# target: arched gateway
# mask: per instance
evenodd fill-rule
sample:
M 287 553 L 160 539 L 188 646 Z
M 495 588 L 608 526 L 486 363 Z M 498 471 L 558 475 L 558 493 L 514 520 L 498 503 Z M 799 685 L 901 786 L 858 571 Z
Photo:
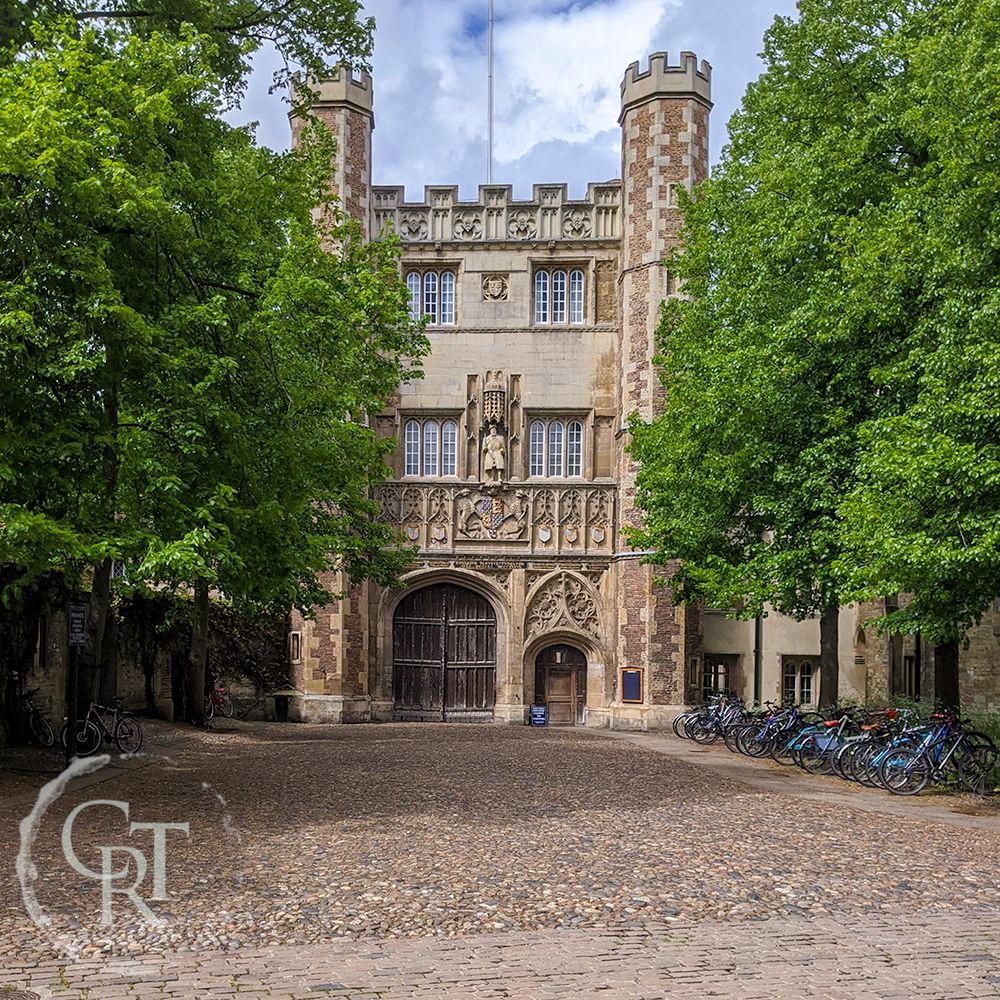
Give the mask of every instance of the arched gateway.
M 587 658 L 580 650 L 565 644 L 555 644 L 540 650 L 535 661 L 535 704 L 547 706 L 550 725 L 574 725 L 583 723 L 586 698 Z
M 414 591 L 401 601 L 393 615 L 393 687 L 394 717 L 400 721 L 475 721 L 492 719 L 496 693 L 496 615 L 489 601 L 471 590 L 452 584 L 437 584 Z

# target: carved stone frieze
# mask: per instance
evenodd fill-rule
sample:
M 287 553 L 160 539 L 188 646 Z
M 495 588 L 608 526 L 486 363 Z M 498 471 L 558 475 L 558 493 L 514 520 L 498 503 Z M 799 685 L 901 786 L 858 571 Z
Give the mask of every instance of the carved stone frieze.
M 484 275 L 482 279 L 482 297 L 484 301 L 507 301 L 509 294 L 509 274 L 494 273 Z
M 470 489 L 461 489 L 456 496 L 457 536 L 473 539 L 519 539 L 525 537 L 528 515 L 528 496 L 523 490 L 485 491 Z
M 423 551 L 460 551 L 467 547 L 481 552 L 484 543 L 494 541 L 524 551 L 526 557 L 533 552 L 548 556 L 560 554 L 604 558 L 613 548 L 614 488 L 606 485 L 580 485 L 562 489 L 505 480 L 501 479 L 479 485 L 428 483 L 389 483 L 376 490 L 380 521 L 397 526 L 408 541 L 418 544 Z
M 523 209 L 511 212 L 508 221 L 508 235 L 511 239 L 520 240 L 529 240 L 535 238 L 537 231 L 537 221 L 535 212 Z
M 621 236 L 621 182 L 590 185 L 585 200 L 566 201 L 565 185 L 536 185 L 529 201 L 515 201 L 510 185 L 491 185 L 480 187 L 477 200 L 470 202 L 461 202 L 457 186 L 428 187 L 424 202 L 406 202 L 404 188 L 377 186 L 372 187 L 371 213 L 375 231 L 381 231 L 384 225 L 393 224 L 403 240 L 413 242 L 462 241 L 485 241 L 618 240 Z
M 464 212 L 456 215 L 454 220 L 453 229 L 454 238 L 458 240 L 476 240 L 481 238 L 483 234 L 483 224 L 482 215 L 476 212 Z
M 525 630 L 528 638 L 558 629 L 569 628 L 591 635 L 600 634 L 600 623 L 598 601 L 586 582 L 570 572 L 559 572 L 539 587 L 533 595 L 527 608 Z
M 581 208 L 576 208 L 568 211 L 564 214 L 562 228 L 563 235 L 570 239 L 585 239 L 590 237 L 592 233 L 592 225 L 589 211 Z
M 408 212 L 400 216 L 398 224 L 398 232 L 403 239 L 414 241 L 419 241 L 427 239 L 429 233 L 427 218 L 424 213 Z

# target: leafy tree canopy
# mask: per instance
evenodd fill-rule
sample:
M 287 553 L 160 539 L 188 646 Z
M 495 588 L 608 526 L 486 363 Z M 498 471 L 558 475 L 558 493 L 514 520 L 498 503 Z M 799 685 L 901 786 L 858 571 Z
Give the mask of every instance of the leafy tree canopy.
M 798 19 L 778 19 L 765 37 L 765 73 L 749 89 L 730 126 L 730 143 L 717 170 L 687 207 L 683 250 L 669 262 L 690 296 L 667 303 L 660 331 L 662 377 L 667 390 L 664 413 L 648 427 L 634 426 L 634 450 L 643 463 L 640 487 L 648 525 L 635 541 L 657 551 L 657 561 L 681 560 L 670 580 L 680 595 L 755 612 L 766 603 L 800 616 L 841 601 L 908 592 L 915 598 L 887 627 L 923 630 L 934 642 L 954 639 L 998 592 L 996 529 L 996 343 L 997 75 L 1000 8 L 995 0 L 801 0 Z
M 191 29 L 212 42 L 212 51 L 207 55 L 212 71 L 217 74 L 228 99 L 237 97 L 250 68 L 251 56 L 264 45 L 273 45 L 284 59 L 284 67 L 275 75 L 275 86 L 285 85 L 293 71 L 303 69 L 314 78 L 323 78 L 338 64 L 364 65 L 373 50 L 374 19 L 360 19 L 363 4 L 356 0 L 150 0 L 4 0 L 0 5 L 0 49 L 9 60 L 32 45 L 36 25 L 58 23 L 105 34 L 108 40 L 120 41 L 125 35 L 146 38 L 156 35 L 179 38 Z
M 20 569 L 11 592 L 54 570 L 79 581 L 87 567 L 123 560 L 133 583 L 184 588 L 201 582 L 248 606 L 307 609 L 327 597 L 316 575 L 332 568 L 387 581 L 406 560 L 369 499 L 370 487 L 384 476 L 385 443 L 378 442 L 365 420 L 403 380 L 417 375 L 426 340 L 408 318 L 394 243 L 365 243 L 359 228 L 336 212 L 327 193 L 332 147 L 321 127 L 306 128 L 300 149 L 281 155 L 256 147 L 248 130 L 230 127 L 218 115 L 230 82 L 219 69 L 219 34 L 184 25 L 174 33 L 109 23 L 97 27 L 64 21 L 32 24 L 32 40 L 0 68 L 0 480 L 0 562 Z

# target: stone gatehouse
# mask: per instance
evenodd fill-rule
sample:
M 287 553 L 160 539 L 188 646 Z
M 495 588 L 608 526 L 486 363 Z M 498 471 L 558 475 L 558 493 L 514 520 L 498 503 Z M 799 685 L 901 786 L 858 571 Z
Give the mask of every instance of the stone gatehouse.
M 379 436 L 396 439 L 391 478 L 378 492 L 382 518 L 419 551 L 399 590 L 329 581 L 348 596 L 307 621 L 293 616 L 290 639 L 294 719 L 337 722 L 398 719 L 526 721 L 530 704 L 546 704 L 553 722 L 622 727 L 657 727 L 679 706 L 723 687 L 763 699 L 815 701 L 819 678 L 819 624 L 770 616 L 755 623 L 735 621 L 723 612 L 677 606 L 624 539 L 622 527 L 637 522 L 635 468 L 626 450 L 628 415 L 653 416 L 660 390 L 651 362 L 661 300 L 676 292 L 661 261 L 680 233 L 679 189 L 689 189 L 708 174 L 711 67 L 686 51 L 674 62 L 662 52 L 627 68 L 621 86 L 621 179 L 591 183 L 583 199 L 571 199 L 564 183 L 536 183 L 529 200 L 515 199 L 509 185 L 480 185 L 476 199 L 463 201 L 456 185 L 428 186 L 419 198 L 399 187 L 372 185 L 373 80 L 366 74 L 325 81 L 314 110 L 339 140 L 333 176 L 342 204 L 372 238 L 391 226 L 402 240 L 402 268 L 414 317 L 427 316 L 431 348 L 423 380 L 403 388 L 374 420 Z M 928 655 L 858 631 L 860 609 L 848 609 L 841 618 L 841 696 L 872 699 L 926 681 Z M 967 660 L 987 701 L 1000 702 L 994 671 L 980 670 L 982 655 Z M 997 636 L 987 628 L 983 655 L 995 664 Z

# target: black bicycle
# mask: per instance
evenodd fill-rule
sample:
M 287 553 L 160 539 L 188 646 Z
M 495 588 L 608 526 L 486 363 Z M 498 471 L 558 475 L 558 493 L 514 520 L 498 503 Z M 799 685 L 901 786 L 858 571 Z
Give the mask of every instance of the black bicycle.
M 112 707 L 104 706 L 91 702 L 86 716 L 78 721 L 76 754 L 81 757 L 92 755 L 97 752 L 105 741 L 114 742 L 122 753 L 137 753 L 143 742 L 143 731 L 141 725 L 137 719 L 121 710 L 120 705 L 122 698 L 114 697 Z M 64 724 L 60 732 L 60 739 L 64 749 L 67 745 L 68 724 Z
M 33 689 L 22 693 L 21 702 L 22 713 L 26 719 L 28 730 L 36 742 L 45 747 L 52 747 L 55 738 L 51 725 L 35 705 L 33 701 L 33 696 L 38 693 L 38 689 Z

